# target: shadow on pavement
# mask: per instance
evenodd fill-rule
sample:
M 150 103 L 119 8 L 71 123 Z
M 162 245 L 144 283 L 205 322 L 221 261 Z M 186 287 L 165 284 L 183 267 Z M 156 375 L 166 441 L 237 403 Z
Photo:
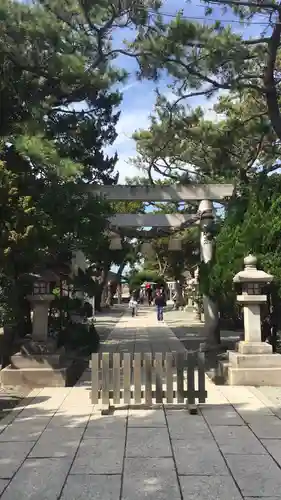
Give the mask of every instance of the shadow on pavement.
M 147 410 L 139 409 L 116 410 L 113 415 L 103 416 L 91 406 L 85 389 L 76 387 L 72 389 L 44 389 L 31 401 L 18 412 L 15 420 L 4 428 L 0 434 L 0 495 L 2 500 L 33 500 L 37 499 L 68 500 L 94 498 L 130 500 L 134 499 L 151 500 L 157 498 L 178 500 L 219 498 L 225 500 L 261 496 L 279 498 L 281 489 L 280 456 L 281 422 L 250 390 L 242 388 L 240 403 L 237 388 L 228 388 L 227 397 L 218 390 L 211 397 L 219 401 L 200 405 L 200 414 L 192 417 L 186 410 L 154 409 Z

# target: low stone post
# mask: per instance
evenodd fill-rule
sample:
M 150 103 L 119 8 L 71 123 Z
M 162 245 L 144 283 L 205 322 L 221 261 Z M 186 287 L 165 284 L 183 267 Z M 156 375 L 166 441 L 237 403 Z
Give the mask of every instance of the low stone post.
M 233 280 L 234 283 L 242 285 L 242 294 L 237 296 L 237 300 L 243 307 L 245 339 L 239 342 L 236 347 L 236 351 L 229 351 L 228 383 L 231 385 L 251 385 L 256 386 L 277 385 L 281 385 L 281 354 L 272 354 L 272 346 L 266 342 L 262 342 L 261 329 L 261 304 L 265 303 L 267 299 L 266 295 L 261 293 L 261 287 L 269 283 L 273 280 L 273 276 L 257 269 L 257 261 L 256 257 L 252 255 L 248 255 L 244 260 L 245 269 L 236 274 Z

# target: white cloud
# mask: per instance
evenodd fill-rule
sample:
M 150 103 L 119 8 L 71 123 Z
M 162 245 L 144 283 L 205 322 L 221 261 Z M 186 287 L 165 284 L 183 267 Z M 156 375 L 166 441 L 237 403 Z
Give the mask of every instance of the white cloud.
M 204 112 L 204 118 L 207 120 L 212 121 L 216 123 L 224 119 L 225 115 L 222 113 L 218 113 L 214 110 L 214 106 L 218 101 L 220 97 L 227 96 L 229 92 L 230 91 L 224 90 L 220 90 L 210 99 L 209 100 L 205 99 L 205 103 L 201 105 L 202 108 Z
M 151 112 L 151 108 L 142 110 L 138 109 L 133 112 L 124 111 L 121 115 L 118 123 L 116 129 L 118 135 L 114 143 L 110 148 L 106 148 L 106 152 L 109 154 L 114 154 L 116 150 L 119 158 L 115 168 L 119 171 L 119 183 L 124 183 L 126 177 L 132 177 L 140 175 L 140 171 L 135 167 L 129 163 L 129 158 L 136 156 L 136 152 L 135 141 L 131 138 L 134 132 L 140 129 L 146 129 L 149 125 L 149 115 Z
M 123 85 L 125 86 L 121 88 L 123 94 L 128 91 L 132 88 L 137 86 L 141 83 L 138 81 L 134 81 L 129 83 L 125 85 Z
M 130 141 L 134 144 L 134 142 L 131 138 L 133 133 L 139 129 L 143 128 L 147 128 L 149 124 L 149 115 L 151 111 L 150 109 L 145 109 L 144 111 L 138 110 L 134 112 L 125 112 L 122 114 L 116 127 L 116 131 L 118 135 L 114 143 L 114 146 L 120 146 Z
M 205 120 L 211 121 L 215 123 L 219 122 L 220 121 L 224 118 L 224 115 L 222 114 L 217 113 L 212 107 L 209 108 L 205 108 L 204 111 L 204 116 Z
M 134 148 L 132 147 L 128 152 L 123 154 L 119 154 L 119 158 L 117 164 L 116 163 L 116 168 L 119 172 L 119 183 L 124 183 L 126 178 L 131 178 L 137 176 L 139 176 L 141 173 L 138 168 L 137 168 L 133 165 L 129 163 L 129 158 L 135 156 L 136 153 Z

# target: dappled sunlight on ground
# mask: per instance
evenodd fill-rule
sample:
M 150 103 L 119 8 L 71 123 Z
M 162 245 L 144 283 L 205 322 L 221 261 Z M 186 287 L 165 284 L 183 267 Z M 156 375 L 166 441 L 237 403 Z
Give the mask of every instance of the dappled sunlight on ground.
M 85 500 L 95 498 L 105 500 L 236 500 L 262 498 L 273 500 L 281 499 L 281 389 L 276 388 L 275 392 L 263 388 L 216 386 L 206 377 L 207 402 L 198 406 L 198 415 L 190 415 L 184 405 L 164 405 L 159 408 L 129 407 L 119 404 L 107 415 L 101 415 L 101 407 L 92 405 L 90 399 L 91 371 L 87 369 L 75 387 L 36 389 L 0 422 L 0 500 Z M 137 352 L 138 345 L 142 345 L 140 352 L 156 352 L 163 343 L 169 352 L 182 345 L 165 323 L 157 325 L 154 311 L 146 312 L 145 307 L 139 318 L 131 318 L 127 312 L 114 329 L 108 344 L 103 344 L 106 352 L 110 344 L 122 352 Z
M 205 405 L 199 405 L 199 415 L 191 416 L 184 407 L 140 408 L 126 408 L 116 407 L 112 414 L 102 417 L 100 408 L 91 406 L 88 387 L 75 387 L 71 389 L 48 388 L 36 391 L 10 414 L 11 423 L 3 419 L 0 437 L 0 485 L 3 500 L 48 499 L 74 500 L 100 497 L 104 500 L 159 499 L 189 499 L 208 500 L 215 498 L 222 500 L 239 499 L 258 496 L 280 498 L 281 484 L 281 420 L 274 414 L 281 409 L 265 403 L 264 396 L 258 389 L 239 387 L 217 387 L 208 382 L 209 399 Z

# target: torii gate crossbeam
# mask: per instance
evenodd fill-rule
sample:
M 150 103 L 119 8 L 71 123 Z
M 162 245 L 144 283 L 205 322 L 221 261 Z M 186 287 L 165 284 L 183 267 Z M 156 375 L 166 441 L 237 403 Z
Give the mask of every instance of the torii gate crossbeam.
M 124 214 L 117 214 L 109 219 L 111 226 L 127 228 L 130 227 L 149 227 L 168 228 L 166 227 L 176 228 L 182 225 L 183 223 L 191 221 L 194 218 L 195 214 L 186 214 L 178 213 L 174 214 L 156 213 L 135 214 L 129 213 Z
M 104 186 L 90 185 L 86 188 L 97 195 L 105 196 L 106 199 L 110 201 L 129 201 L 131 200 L 147 202 L 156 201 L 175 201 L 185 201 L 208 200 L 219 201 L 232 195 L 234 188 L 232 184 L 210 184 L 206 185 L 202 184 L 188 185 L 187 186 L 175 184 L 175 185 L 160 186 L 155 185 L 149 186 L 134 186 L 126 185 Z

